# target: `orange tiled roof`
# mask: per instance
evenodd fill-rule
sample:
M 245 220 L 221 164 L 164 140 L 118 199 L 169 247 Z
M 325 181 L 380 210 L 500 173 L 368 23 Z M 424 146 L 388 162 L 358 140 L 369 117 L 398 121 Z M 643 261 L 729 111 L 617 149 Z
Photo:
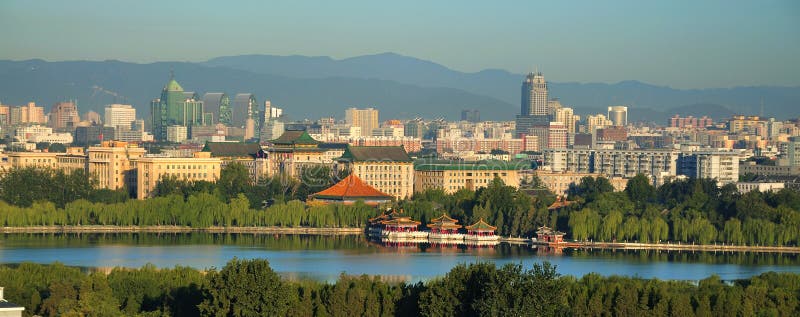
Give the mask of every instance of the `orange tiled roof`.
M 351 198 L 370 198 L 391 199 L 392 196 L 382 192 L 369 185 L 353 174 L 351 174 L 336 184 L 320 192 L 313 194 L 313 197 L 318 198 L 336 198 L 340 199 Z

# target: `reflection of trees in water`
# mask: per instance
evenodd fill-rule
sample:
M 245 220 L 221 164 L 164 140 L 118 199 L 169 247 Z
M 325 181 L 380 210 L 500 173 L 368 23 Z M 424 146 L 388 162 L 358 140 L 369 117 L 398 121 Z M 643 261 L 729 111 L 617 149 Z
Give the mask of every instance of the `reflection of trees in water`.
M 76 247 L 112 244 L 145 246 L 150 245 L 158 246 L 171 245 L 230 245 L 258 247 L 274 250 L 319 250 L 342 249 L 367 249 L 367 243 L 363 236 L 355 235 L 319 235 L 297 234 L 253 234 L 231 233 L 195 233 L 19 233 L 3 235 L 4 246 L 13 246 L 19 248 L 29 247 L 33 248 L 48 247 Z
M 652 262 L 680 262 L 714 264 L 764 265 L 800 265 L 800 255 L 796 254 L 775 253 L 733 252 L 705 252 L 649 250 L 584 250 L 568 249 L 563 252 L 566 255 L 578 258 L 606 258 L 621 259 L 643 263 Z

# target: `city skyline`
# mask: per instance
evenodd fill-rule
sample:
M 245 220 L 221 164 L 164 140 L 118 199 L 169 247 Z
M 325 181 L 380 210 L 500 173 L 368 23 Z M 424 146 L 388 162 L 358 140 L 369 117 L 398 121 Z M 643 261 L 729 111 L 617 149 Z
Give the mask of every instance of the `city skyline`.
M 37 58 L 48 60 L 120 60 L 146 63 L 160 61 L 201 61 L 220 56 L 251 54 L 330 56 L 335 59 L 389 52 L 435 62 L 459 71 L 474 72 L 486 69 L 501 69 L 516 73 L 526 73 L 536 68 L 551 75 L 550 81 L 602 82 L 611 83 L 626 80 L 635 80 L 678 88 L 702 88 L 756 85 L 798 86 L 800 46 L 796 32 L 800 27 L 800 4 L 791 1 L 737 2 L 733 5 L 728 1 L 643 3 L 635 2 L 565 4 L 514 2 L 491 4 L 469 2 L 456 6 L 444 4 L 411 2 L 388 5 L 365 2 L 309 3 L 280 3 L 240 2 L 220 8 L 204 3 L 188 6 L 182 2 L 161 3 L 151 2 L 129 6 L 89 1 L 73 3 L 4 1 L 0 6 L 0 31 L 6 43 L 0 59 L 21 60 Z M 206 45 L 211 40 L 222 45 Z

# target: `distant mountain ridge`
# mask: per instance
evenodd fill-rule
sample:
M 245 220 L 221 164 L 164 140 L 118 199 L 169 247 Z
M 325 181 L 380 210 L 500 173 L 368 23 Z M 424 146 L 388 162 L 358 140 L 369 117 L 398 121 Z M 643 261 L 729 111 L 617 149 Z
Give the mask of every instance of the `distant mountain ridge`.
M 225 92 L 231 95 L 241 92 L 253 92 L 261 103 L 266 99 L 284 110 L 293 119 L 315 119 L 325 116 L 343 117 L 344 109 L 351 107 L 377 107 L 381 112 L 381 119 L 416 117 L 458 119 L 461 109 L 478 109 L 485 120 L 512 120 L 519 110 L 521 75 L 501 70 L 488 70 L 472 73 L 459 72 L 433 62 L 391 53 L 386 53 L 337 60 L 327 57 L 254 55 L 221 57 L 200 63 L 165 62 L 142 64 L 113 61 L 90 62 L 86 61 L 50 62 L 39 60 L 17 61 L 0 61 L 0 103 L 16 105 L 34 101 L 48 108 L 59 100 L 78 99 L 80 111 L 93 110 L 100 112 L 105 104 L 116 102 L 132 103 L 137 109 L 141 118 L 149 115 L 149 100 L 158 97 L 172 68 L 177 79 L 185 89 L 199 93 L 212 92 Z M 784 119 L 800 116 L 800 87 L 746 87 L 681 90 L 634 81 L 623 81 L 615 84 L 595 83 L 549 83 L 551 97 L 558 97 L 564 105 L 572 106 L 578 114 L 603 113 L 608 105 L 628 104 L 630 121 L 644 120 L 662 123 L 674 114 L 702 116 L 707 115 L 718 121 L 735 113 L 759 114 L 762 97 L 764 101 L 764 115 Z
M 516 74 L 501 70 L 491 69 L 473 73 L 458 72 L 436 63 L 392 53 L 384 53 L 336 60 L 329 57 L 254 55 L 231 56 L 214 58 L 203 64 L 249 70 L 254 72 L 279 74 L 289 77 L 312 78 L 338 77 L 375 78 L 422 86 L 455 88 L 495 98 L 517 106 L 520 101 L 520 86 L 525 74 Z M 574 107 L 579 113 L 584 109 L 602 109 L 610 105 L 625 104 L 633 108 L 647 108 L 668 114 L 674 108 L 681 110 L 684 106 L 698 104 L 716 104 L 715 111 L 705 115 L 717 117 L 730 113 L 756 114 L 760 113 L 760 102 L 764 100 L 764 115 L 785 118 L 800 116 L 800 87 L 778 87 L 768 86 L 698 89 L 677 89 L 630 80 L 613 84 L 599 83 L 549 82 L 550 96 L 559 98 L 564 104 Z
M 445 117 L 452 120 L 458 117 L 461 109 L 470 108 L 478 109 L 489 119 L 501 120 L 512 117 L 517 110 L 515 106 L 496 99 L 475 94 L 452 88 L 421 87 L 384 80 L 335 77 L 309 79 L 257 73 L 222 67 L 213 67 L 192 63 L 164 62 L 148 64 L 138 64 L 115 61 L 91 62 L 47 62 L 39 60 L 20 61 L 0 61 L 0 101 L 5 104 L 17 105 L 32 101 L 45 106 L 48 111 L 52 104 L 60 100 L 77 99 L 80 111 L 94 110 L 100 112 L 106 104 L 121 102 L 133 104 L 137 109 L 137 116 L 144 117 L 149 115 L 149 104 L 152 99 L 159 97 L 162 89 L 168 80 L 170 70 L 174 71 L 176 79 L 186 91 L 193 91 L 202 94 L 208 92 L 224 92 L 232 96 L 241 92 L 253 92 L 261 104 L 268 98 L 274 106 L 283 108 L 292 119 L 317 119 L 327 116 L 344 117 L 344 110 L 349 107 L 375 107 L 381 110 L 381 118 L 413 118 L 419 116 L 430 118 Z

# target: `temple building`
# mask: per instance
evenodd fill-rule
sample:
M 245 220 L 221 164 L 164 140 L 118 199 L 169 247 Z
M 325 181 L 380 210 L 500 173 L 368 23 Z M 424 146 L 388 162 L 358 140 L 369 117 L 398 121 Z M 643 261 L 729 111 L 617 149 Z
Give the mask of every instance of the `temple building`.
M 378 190 L 364 182 L 356 176 L 351 174 L 334 185 L 322 191 L 311 195 L 309 201 L 320 202 L 326 204 L 333 203 L 352 204 L 358 201 L 362 201 L 369 205 L 378 205 L 391 202 L 393 197 Z

